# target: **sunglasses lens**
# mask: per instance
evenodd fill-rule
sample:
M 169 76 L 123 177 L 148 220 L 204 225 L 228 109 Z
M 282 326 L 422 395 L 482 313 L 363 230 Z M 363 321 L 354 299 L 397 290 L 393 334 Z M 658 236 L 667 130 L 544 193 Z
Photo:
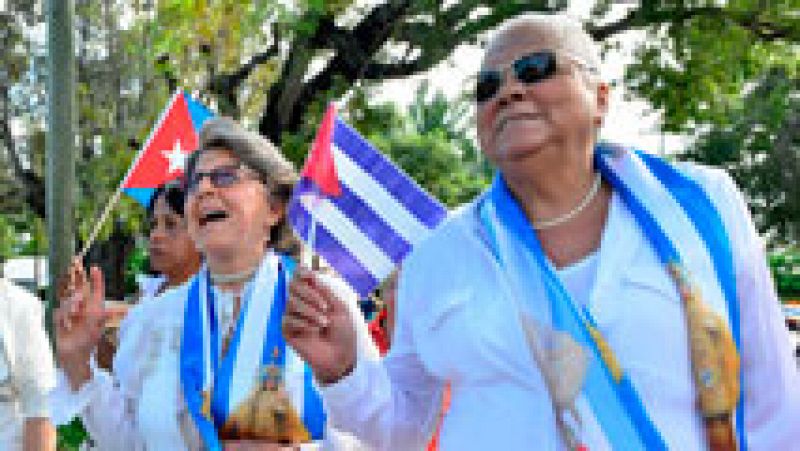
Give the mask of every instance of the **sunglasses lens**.
M 238 179 L 236 169 L 232 168 L 218 168 L 210 172 L 209 176 L 213 185 L 219 188 L 224 188 L 232 186 Z
M 479 103 L 484 102 L 492 98 L 496 94 L 500 87 L 502 80 L 500 72 L 493 70 L 484 70 L 478 73 L 475 95 L 476 101 Z
M 539 82 L 552 76 L 556 70 L 556 60 L 555 55 L 551 52 L 538 52 L 523 57 L 517 60 L 513 64 L 513 68 L 516 78 L 521 82 L 528 84 Z

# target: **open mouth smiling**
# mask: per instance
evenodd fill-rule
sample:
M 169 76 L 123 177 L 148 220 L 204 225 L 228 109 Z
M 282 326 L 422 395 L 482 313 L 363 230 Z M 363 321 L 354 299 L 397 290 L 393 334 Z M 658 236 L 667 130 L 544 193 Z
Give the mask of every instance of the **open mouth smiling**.
M 229 215 L 226 211 L 222 210 L 211 210 L 202 213 L 199 219 L 199 225 L 202 227 L 210 223 L 217 222 L 221 222 L 227 219 Z

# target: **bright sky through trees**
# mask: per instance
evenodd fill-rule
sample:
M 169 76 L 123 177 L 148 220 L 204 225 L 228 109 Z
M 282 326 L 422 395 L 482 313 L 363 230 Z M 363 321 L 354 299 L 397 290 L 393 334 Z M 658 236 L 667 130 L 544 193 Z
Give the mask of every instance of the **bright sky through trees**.
M 613 84 L 611 106 L 602 135 L 603 139 L 630 145 L 655 153 L 673 153 L 684 148 L 687 142 L 687 137 L 661 133 L 659 114 L 653 111 L 648 102 L 637 99 L 625 100 L 625 89 L 623 83 L 623 74 L 625 67 L 632 59 L 632 51 L 635 44 L 644 38 L 644 32 L 633 30 L 619 35 L 620 45 L 619 50 L 611 50 L 604 57 L 601 72 L 604 78 Z M 441 63 L 429 72 L 408 78 L 386 81 L 376 92 L 378 101 L 390 101 L 405 105 L 411 103 L 417 86 L 425 80 L 429 81 L 432 93 L 439 89 L 450 98 L 454 98 L 473 88 L 473 77 L 477 73 L 483 53 L 482 49 L 475 46 L 462 45 L 455 50 L 451 57 Z M 579 18 L 587 18 L 594 0 L 572 0 L 567 13 Z M 611 20 L 624 13 L 627 8 L 623 3 L 607 17 Z

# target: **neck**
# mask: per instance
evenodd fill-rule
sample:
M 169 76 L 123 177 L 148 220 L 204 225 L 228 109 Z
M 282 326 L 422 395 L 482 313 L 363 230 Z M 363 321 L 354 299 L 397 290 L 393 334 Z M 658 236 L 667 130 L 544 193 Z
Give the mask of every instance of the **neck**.
M 250 279 L 257 269 L 263 259 L 265 252 L 258 253 L 250 253 L 250 255 L 241 255 L 241 254 L 229 256 L 211 255 L 206 255 L 206 261 L 212 277 L 212 282 L 219 288 L 227 290 L 233 290 L 240 289 Z
M 191 262 L 183 265 L 176 265 L 177 267 L 169 271 L 164 271 L 163 274 L 166 279 L 165 288 L 171 288 L 183 284 L 200 269 L 200 262 L 199 258 Z
M 557 217 L 568 212 L 581 202 L 591 188 L 595 180 L 596 174 L 590 160 L 574 164 L 570 162 L 557 165 L 546 164 L 518 176 L 503 173 L 505 182 L 510 190 L 520 203 L 530 221 L 535 222 Z

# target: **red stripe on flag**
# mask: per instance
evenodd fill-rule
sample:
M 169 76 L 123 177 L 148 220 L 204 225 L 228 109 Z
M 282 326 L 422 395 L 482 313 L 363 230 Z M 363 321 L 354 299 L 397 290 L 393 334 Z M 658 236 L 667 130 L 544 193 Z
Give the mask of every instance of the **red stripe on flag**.
M 334 104 L 330 104 L 326 112 L 319 129 L 309 156 L 301 175 L 311 180 L 318 186 L 322 193 L 331 196 L 340 196 L 341 190 L 331 149 L 333 132 L 336 115 L 336 110 Z

